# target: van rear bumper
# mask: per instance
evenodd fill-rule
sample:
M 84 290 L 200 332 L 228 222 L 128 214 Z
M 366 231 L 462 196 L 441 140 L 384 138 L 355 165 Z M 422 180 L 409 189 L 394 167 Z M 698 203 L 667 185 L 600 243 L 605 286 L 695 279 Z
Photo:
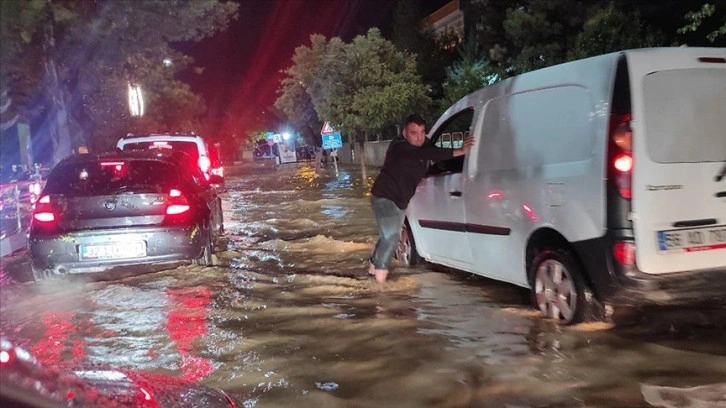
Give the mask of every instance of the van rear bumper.
M 648 304 L 659 305 L 723 304 L 726 300 L 726 266 L 707 270 L 696 270 L 656 275 L 642 272 L 635 266 L 623 266 L 616 262 L 612 254 L 612 246 L 616 239 L 607 235 L 601 238 L 575 243 L 575 250 L 583 264 L 588 278 L 597 297 L 603 301 L 615 305 L 635 306 Z

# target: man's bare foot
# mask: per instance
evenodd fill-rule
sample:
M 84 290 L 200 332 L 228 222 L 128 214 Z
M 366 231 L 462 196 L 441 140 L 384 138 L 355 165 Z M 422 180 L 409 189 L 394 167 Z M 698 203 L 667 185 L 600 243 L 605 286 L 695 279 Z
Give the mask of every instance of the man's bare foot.
M 389 271 L 386 269 L 376 269 L 375 268 L 374 273 L 375 278 L 378 283 L 384 283 L 387 279 L 387 278 Z
M 372 264 L 370 264 L 368 272 L 369 274 L 375 276 L 375 266 Z

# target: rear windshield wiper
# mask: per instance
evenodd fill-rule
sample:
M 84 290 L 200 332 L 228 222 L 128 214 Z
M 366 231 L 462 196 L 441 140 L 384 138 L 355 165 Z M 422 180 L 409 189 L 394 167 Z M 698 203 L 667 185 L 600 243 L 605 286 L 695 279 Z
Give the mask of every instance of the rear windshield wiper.
M 724 163 L 724 165 L 717 175 L 716 174 L 715 180 L 716 182 L 720 182 L 726 175 L 726 163 Z

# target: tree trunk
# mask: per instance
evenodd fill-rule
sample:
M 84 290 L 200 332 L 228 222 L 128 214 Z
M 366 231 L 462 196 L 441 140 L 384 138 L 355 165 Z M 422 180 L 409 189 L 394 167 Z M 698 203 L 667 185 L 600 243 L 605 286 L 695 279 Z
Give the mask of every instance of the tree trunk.
M 56 64 L 53 56 L 55 48 L 54 27 L 54 19 L 52 7 L 49 1 L 48 5 L 49 9 L 46 31 L 46 35 L 44 47 L 45 55 L 44 67 L 48 90 L 52 105 L 49 123 L 49 129 L 53 152 L 52 163 L 53 166 L 61 160 L 72 153 L 69 117 L 67 109 L 67 104 L 65 95 L 60 83 Z

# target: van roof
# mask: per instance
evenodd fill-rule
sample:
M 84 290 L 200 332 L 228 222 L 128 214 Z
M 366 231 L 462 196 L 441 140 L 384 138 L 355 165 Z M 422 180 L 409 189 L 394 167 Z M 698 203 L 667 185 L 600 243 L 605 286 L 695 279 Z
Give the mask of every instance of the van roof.
M 439 123 L 445 121 L 453 114 L 469 107 L 478 105 L 505 93 L 516 93 L 532 89 L 571 83 L 586 82 L 591 81 L 602 83 L 594 78 L 593 71 L 606 71 L 613 75 L 618 61 L 624 56 L 630 61 L 645 67 L 650 64 L 661 64 L 666 59 L 671 59 L 685 61 L 684 57 L 691 57 L 690 61 L 694 63 L 700 61 L 707 63 L 726 61 L 726 49 L 715 47 L 658 47 L 655 48 L 629 49 L 559 64 L 520 74 L 481 88 L 463 97 L 452 105 L 446 111 L 430 129 L 437 127 Z

